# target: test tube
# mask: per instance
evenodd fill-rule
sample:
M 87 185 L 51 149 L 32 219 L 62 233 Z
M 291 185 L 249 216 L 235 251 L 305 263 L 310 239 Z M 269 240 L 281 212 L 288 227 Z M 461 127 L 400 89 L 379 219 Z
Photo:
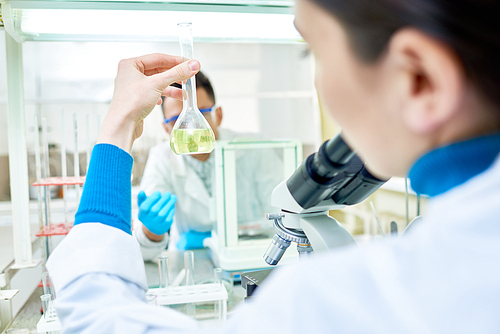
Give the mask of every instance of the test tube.
M 50 178 L 49 152 L 49 148 L 47 136 L 48 129 L 47 124 L 47 120 L 44 116 L 41 121 L 42 129 L 42 142 L 43 156 L 44 162 L 42 166 L 44 171 L 44 178 Z M 51 225 L 51 217 L 50 202 L 51 198 L 50 189 L 48 185 L 44 187 L 45 211 L 45 227 L 50 229 Z M 45 243 L 46 258 L 47 260 L 52 249 L 52 240 L 50 236 L 45 238 Z
M 186 280 L 185 286 L 194 285 L 194 255 L 193 251 L 185 251 L 184 256 L 184 260 L 186 275 Z
M 214 283 L 222 286 L 222 269 L 220 268 L 214 268 L 213 273 L 214 271 Z
M 45 294 L 40 297 L 42 302 L 42 307 L 44 318 L 46 322 L 50 322 L 55 321 L 56 318 L 52 308 L 53 308 L 52 303 L 52 296 L 49 294 Z
M 74 128 L 74 176 L 77 181 L 79 180 L 80 176 L 79 160 L 78 139 L 78 129 L 77 114 L 75 113 L 73 114 Z M 77 199 L 76 207 L 80 206 L 79 205 L 80 199 L 80 187 L 77 183 L 75 186 L 76 192 L 76 201 Z
M 40 141 L 40 134 L 39 115 L 36 113 L 34 118 L 35 124 L 35 132 L 34 141 L 35 157 L 36 175 L 36 179 L 39 183 L 42 179 L 41 168 Z M 43 206 L 42 201 L 42 188 L 40 185 L 37 189 L 39 221 L 40 221 L 40 229 L 42 229 L 44 224 Z
M 90 132 L 90 115 L 88 112 L 86 115 L 86 140 L 87 144 L 86 149 L 86 171 L 88 171 L 88 167 L 90 162 L 91 151 Z
M 65 137 L 65 116 L 64 109 L 61 109 L 61 130 L 62 128 L 61 135 L 62 133 L 61 140 L 61 160 L 62 178 L 65 179 L 67 178 L 66 144 Z M 67 229 L 69 228 L 69 221 L 67 203 L 67 186 L 65 183 L 62 187 L 62 193 L 64 209 L 64 222 Z
M 167 259 L 169 258 L 166 256 L 161 256 L 158 261 L 159 279 L 159 288 L 164 288 L 166 293 L 166 291 L 169 285 L 168 270 Z
M 219 321 L 221 321 L 223 317 L 222 312 L 223 314 L 223 300 L 219 300 L 214 302 L 214 310 L 215 318 Z M 223 284 L 222 279 L 222 269 L 220 268 L 214 268 L 214 283 L 215 285 L 219 285 L 219 288 L 222 288 Z
M 42 273 L 42 277 L 43 291 L 44 295 L 51 294 L 51 289 L 49 281 L 48 272 L 44 272 Z
M 47 120 L 44 116 L 42 119 L 42 130 L 43 156 L 44 162 L 43 167 L 44 173 L 44 178 L 50 178 L 49 152 L 49 148 L 47 136 Z M 46 223 L 45 221 L 46 226 L 51 226 L 50 207 L 50 202 L 51 196 L 49 186 L 44 186 L 45 194 L 45 205 Z
M 194 255 L 193 251 L 185 251 L 184 256 L 184 260 L 186 276 L 185 286 L 193 286 L 194 284 Z M 196 314 L 195 305 L 194 303 L 187 303 L 186 306 L 186 314 L 194 318 Z

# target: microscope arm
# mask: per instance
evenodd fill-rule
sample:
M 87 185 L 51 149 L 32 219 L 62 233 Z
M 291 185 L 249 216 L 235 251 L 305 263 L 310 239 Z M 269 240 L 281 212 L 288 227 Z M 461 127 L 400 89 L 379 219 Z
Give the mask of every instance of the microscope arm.
M 325 213 L 320 215 L 314 216 L 307 215 L 300 218 L 300 224 L 312 247 L 315 252 L 319 252 L 333 249 L 334 248 L 351 244 L 355 242 L 353 238 L 349 232 L 334 218 Z

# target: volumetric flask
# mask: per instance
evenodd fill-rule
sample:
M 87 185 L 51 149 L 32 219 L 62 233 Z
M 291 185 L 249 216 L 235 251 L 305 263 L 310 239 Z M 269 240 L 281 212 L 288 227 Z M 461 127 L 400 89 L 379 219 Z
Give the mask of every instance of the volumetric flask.
M 182 83 L 183 97 L 183 109 L 176 122 L 170 135 L 170 146 L 173 152 L 178 155 L 183 154 L 192 154 L 209 153 L 214 149 L 215 143 L 215 137 L 212 128 L 197 107 L 196 87 L 195 76 Z M 181 51 L 181 57 L 184 62 L 193 58 L 193 41 L 191 27 L 192 23 L 179 23 L 179 39 Z

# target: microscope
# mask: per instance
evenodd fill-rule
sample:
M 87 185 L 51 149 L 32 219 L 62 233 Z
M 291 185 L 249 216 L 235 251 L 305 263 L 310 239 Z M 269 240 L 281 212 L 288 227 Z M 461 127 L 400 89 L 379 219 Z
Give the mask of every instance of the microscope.
M 267 215 L 268 219 L 274 220 L 274 228 L 276 233 L 264 256 L 265 261 L 270 265 L 276 265 L 292 242 L 297 243 L 297 248 L 300 257 L 309 256 L 315 252 L 327 250 L 353 243 L 354 239 L 346 229 L 336 220 L 328 214 L 329 210 L 341 209 L 346 206 L 360 203 L 387 181 L 375 177 L 365 168 L 365 164 L 359 158 L 348 146 L 340 134 L 332 139 L 323 143 L 318 152 L 309 156 L 288 180 L 281 182 L 273 191 L 271 199 L 272 206 L 281 208 L 281 212 Z

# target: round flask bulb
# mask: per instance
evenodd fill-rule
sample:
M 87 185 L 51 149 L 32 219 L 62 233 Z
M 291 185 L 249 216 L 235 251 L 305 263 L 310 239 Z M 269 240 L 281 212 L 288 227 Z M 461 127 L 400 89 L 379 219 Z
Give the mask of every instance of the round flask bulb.
M 175 154 L 200 154 L 212 152 L 215 146 L 215 135 L 210 125 L 205 117 L 199 110 L 197 105 L 196 86 L 196 81 L 194 76 L 182 83 L 183 97 L 183 109 L 172 130 L 170 136 L 170 147 Z M 181 51 L 181 57 L 185 62 L 193 58 L 193 44 L 191 27 L 191 23 L 179 23 L 179 39 Z M 211 114 L 207 113 L 207 117 L 211 117 Z

